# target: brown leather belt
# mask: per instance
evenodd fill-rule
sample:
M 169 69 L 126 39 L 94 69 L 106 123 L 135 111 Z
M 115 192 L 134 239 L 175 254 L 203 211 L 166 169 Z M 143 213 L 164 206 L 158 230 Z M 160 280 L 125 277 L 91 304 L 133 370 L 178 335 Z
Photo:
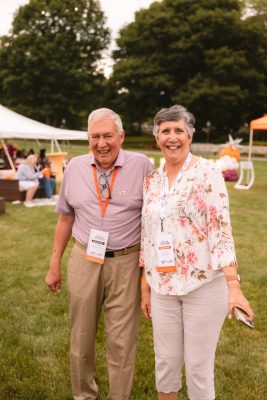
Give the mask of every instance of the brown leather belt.
M 117 250 L 107 250 L 105 253 L 105 257 L 112 258 L 110 257 L 115 257 L 125 255 L 136 252 L 140 250 L 140 243 L 139 243 L 132 246 L 125 248 Z M 76 245 L 81 248 L 86 249 L 87 246 L 80 243 L 75 239 L 73 238 L 75 245 Z

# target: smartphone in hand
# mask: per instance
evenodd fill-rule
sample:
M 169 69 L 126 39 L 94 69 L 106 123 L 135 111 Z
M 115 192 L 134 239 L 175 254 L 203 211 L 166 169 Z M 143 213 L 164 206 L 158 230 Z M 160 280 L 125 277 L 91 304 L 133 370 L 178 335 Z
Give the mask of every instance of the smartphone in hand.
M 250 319 L 246 312 L 242 309 L 238 307 L 235 306 L 233 310 L 234 314 L 236 319 L 244 324 L 250 328 L 254 328 L 254 324 L 253 323 Z

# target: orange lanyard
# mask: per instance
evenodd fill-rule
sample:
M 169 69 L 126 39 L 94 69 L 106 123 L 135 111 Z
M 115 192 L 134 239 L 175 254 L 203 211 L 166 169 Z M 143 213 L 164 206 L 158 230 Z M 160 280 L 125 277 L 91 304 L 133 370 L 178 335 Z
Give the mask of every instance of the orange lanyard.
M 97 166 L 93 165 L 93 171 L 95 186 L 97 193 L 98 200 L 101 208 L 101 213 L 102 217 L 100 225 L 102 225 L 103 220 L 106 214 L 106 212 L 109 202 L 110 199 L 108 198 L 103 201 L 99 184 L 97 178 L 97 174 L 96 167 Z M 115 167 L 114 170 L 110 186 L 110 193 L 112 193 L 112 191 L 114 184 L 116 176 L 117 176 L 119 167 Z

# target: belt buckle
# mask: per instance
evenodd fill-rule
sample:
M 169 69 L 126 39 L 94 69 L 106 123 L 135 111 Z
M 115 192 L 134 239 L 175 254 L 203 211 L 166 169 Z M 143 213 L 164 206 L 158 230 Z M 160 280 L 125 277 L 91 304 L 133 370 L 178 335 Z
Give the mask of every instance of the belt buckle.
M 127 248 L 123 248 L 125 249 L 122 249 L 122 255 L 126 255 L 128 253 L 128 249 Z

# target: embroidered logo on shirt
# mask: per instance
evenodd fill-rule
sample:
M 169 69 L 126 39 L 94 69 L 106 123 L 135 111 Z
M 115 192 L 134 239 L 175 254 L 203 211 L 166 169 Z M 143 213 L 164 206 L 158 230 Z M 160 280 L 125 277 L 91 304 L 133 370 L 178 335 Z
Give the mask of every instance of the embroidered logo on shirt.
M 119 195 L 124 196 L 126 196 L 128 194 L 128 190 L 120 190 L 118 191 Z

